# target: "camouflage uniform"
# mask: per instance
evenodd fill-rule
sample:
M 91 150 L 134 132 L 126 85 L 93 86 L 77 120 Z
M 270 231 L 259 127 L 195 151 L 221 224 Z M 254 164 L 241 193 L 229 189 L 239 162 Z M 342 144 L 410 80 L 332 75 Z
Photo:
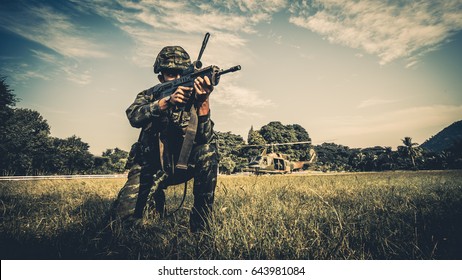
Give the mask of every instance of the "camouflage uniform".
M 148 199 L 154 200 L 156 209 L 163 217 L 165 210 L 165 198 L 164 189 L 171 185 L 182 183 L 194 178 L 193 192 L 194 196 L 194 205 L 190 214 L 190 227 L 192 231 L 200 230 L 207 226 L 207 220 L 213 205 L 218 166 L 218 154 L 215 136 L 213 129 L 213 123 L 210 118 L 210 114 L 198 117 L 198 126 L 193 148 L 189 158 L 187 170 L 179 170 L 174 168 L 178 159 L 187 126 L 191 115 L 187 110 L 172 109 L 161 111 L 157 100 L 153 100 L 152 96 L 146 90 L 139 93 L 134 102 L 126 111 L 131 126 L 142 129 L 138 142 L 133 145 L 130 154 L 129 161 L 131 166 L 127 181 L 119 194 L 114 206 L 114 214 L 119 218 L 135 217 L 141 218 Z M 179 47 L 166 47 L 160 53 L 154 66 L 154 72 L 159 72 L 159 60 L 168 66 L 173 61 L 173 66 L 185 66 L 183 59 L 186 59 L 180 49 L 179 54 L 175 53 Z M 165 58 L 162 60 L 161 53 L 174 53 L 172 59 Z

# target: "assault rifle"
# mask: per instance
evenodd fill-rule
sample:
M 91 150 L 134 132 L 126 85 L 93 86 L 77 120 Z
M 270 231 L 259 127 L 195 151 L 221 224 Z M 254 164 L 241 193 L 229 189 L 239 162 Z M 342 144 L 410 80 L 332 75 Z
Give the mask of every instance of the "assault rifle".
M 200 52 L 197 60 L 185 70 L 181 72 L 181 77 L 175 80 L 162 83 L 155 86 L 147 90 L 149 95 L 150 93 L 155 100 L 159 100 L 170 95 L 174 93 L 178 86 L 193 87 L 194 81 L 197 77 L 202 77 L 203 79 L 206 75 L 210 80 L 212 85 L 214 86 L 218 85 L 221 76 L 228 73 L 237 71 L 242 69 L 241 68 L 240 64 L 225 70 L 221 69 L 217 66 L 213 65 L 203 68 L 202 69 L 202 65 L 201 58 L 207 44 L 210 34 L 206 33 L 204 38 Z M 194 101 L 194 96 L 191 96 L 185 106 L 186 108 L 190 108 Z

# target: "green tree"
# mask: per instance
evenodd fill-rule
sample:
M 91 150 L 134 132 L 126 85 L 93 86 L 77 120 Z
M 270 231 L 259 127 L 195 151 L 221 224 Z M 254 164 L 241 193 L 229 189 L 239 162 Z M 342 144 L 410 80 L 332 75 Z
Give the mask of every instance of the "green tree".
M 222 156 L 220 159 L 219 165 L 219 169 L 220 173 L 229 174 L 233 173 L 236 167 L 236 162 L 229 156 Z
M 298 160 L 305 161 L 310 160 L 310 155 L 309 151 L 310 151 L 311 144 L 299 144 L 295 145 L 288 146 L 288 147 L 291 151 L 291 155 L 294 160 Z M 292 124 L 294 125 L 287 125 L 286 128 L 294 132 L 297 143 L 298 142 L 307 141 L 311 141 L 311 137 L 310 139 L 308 132 L 302 126 L 297 124 Z
M 249 160 L 254 157 L 260 155 L 266 144 L 265 140 L 259 132 L 259 131 L 254 130 L 252 126 L 248 133 L 247 144 L 248 146 L 242 148 L 243 157 Z
M 353 171 L 365 171 L 365 161 L 366 155 L 359 149 L 353 149 L 351 154 L 349 158 L 349 164 L 351 167 Z
M 255 132 L 252 124 L 251 127 L 248 133 L 247 139 L 247 143 L 249 143 L 253 137 L 253 136 Z
M 7 167 L 9 158 L 8 155 L 8 151 L 7 134 L 6 125 L 12 115 L 14 111 L 13 107 L 15 106 L 17 100 L 12 90 L 6 82 L 6 78 L 1 76 L 0 81 L 0 170 L 5 174 Z
M 1 168 L 4 173 L 19 175 L 31 175 L 45 172 L 45 166 L 47 151 L 50 146 L 49 136 L 50 132 L 50 127 L 40 114 L 36 111 L 28 109 L 14 109 L 11 116 L 7 120 L 3 129 L 2 144 Z
M 393 170 L 395 169 L 394 160 L 394 152 L 393 152 L 391 147 L 384 147 L 382 151 L 379 153 L 378 164 L 379 170 Z
M 0 127 L 2 127 L 2 125 L 8 118 L 12 113 L 13 108 L 18 100 L 13 92 L 13 91 L 6 82 L 6 78 L 4 77 L 0 77 Z
M 362 149 L 361 152 L 365 155 L 363 163 L 363 170 L 366 171 L 377 171 L 382 170 L 383 167 L 381 165 L 383 161 L 385 158 L 384 154 L 386 154 L 386 149 L 380 146 L 376 146 L 374 147 L 370 147 Z
M 318 159 L 316 163 L 317 169 L 324 171 L 351 171 L 350 159 L 352 158 L 353 152 L 349 147 L 332 143 L 324 143 L 316 146 L 314 148 L 317 154 Z
M 263 137 L 259 132 L 254 130 L 252 126 L 248 133 L 247 144 L 250 145 L 265 145 L 266 143 L 266 141 Z
M 82 139 L 74 135 L 65 139 L 55 138 L 53 142 L 54 147 L 57 153 L 57 157 L 59 160 L 59 166 L 57 166 L 58 173 L 64 174 L 82 174 L 89 173 L 93 166 L 94 159 L 93 155 L 89 151 L 89 145 L 81 140 Z
M 13 92 L 6 83 L 4 78 L 0 78 L 0 174 L 20 175 L 55 174 L 61 174 L 66 173 L 71 174 L 78 173 L 86 173 L 90 171 L 94 161 L 93 156 L 88 150 L 90 146 L 75 135 L 66 139 L 54 138 L 50 137 L 50 128 L 46 120 L 36 111 L 28 109 L 21 109 L 13 108 L 18 100 L 15 96 Z M 120 154 L 118 150 L 116 154 Z
M 416 168 L 416 157 L 420 154 L 419 149 L 418 149 L 415 147 L 419 145 L 417 143 L 413 143 L 411 137 L 405 137 L 402 141 L 404 145 L 405 149 L 404 148 L 405 153 L 409 158 L 411 162 L 412 166 L 412 168 Z
M 230 132 L 217 132 L 218 138 L 218 145 L 220 157 L 219 168 L 220 172 L 225 173 L 231 173 L 236 171 L 236 169 L 241 169 L 246 165 L 247 161 L 241 149 L 245 145 L 243 138 L 239 135 L 234 134 Z
M 273 143 L 290 143 L 304 141 L 309 141 L 310 139 L 308 132 L 301 126 L 297 124 L 289 125 L 283 125 L 281 122 L 276 121 L 268 123 L 259 130 L 260 135 L 265 139 L 266 143 L 270 144 Z M 286 145 L 276 146 L 272 147 L 276 150 L 289 155 L 292 160 L 309 160 L 310 156 L 309 152 L 311 147 L 311 144 L 305 144 L 301 145 Z
M 278 121 L 274 121 L 262 126 L 262 127 L 259 132 L 268 144 L 269 143 L 277 143 L 294 142 L 298 141 L 296 137 L 296 135 L 295 131 L 289 129 L 280 122 Z
M 125 167 L 128 156 L 128 152 L 120 149 L 116 147 L 116 148 L 112 149 L 108 149 L 104 152 L 103 152 L 101 157 L 109 159 L 106 161 L 102 161 L 105 163 L 103 166 L 106 172 L 109 172 L 122 173 L 125 171 Z

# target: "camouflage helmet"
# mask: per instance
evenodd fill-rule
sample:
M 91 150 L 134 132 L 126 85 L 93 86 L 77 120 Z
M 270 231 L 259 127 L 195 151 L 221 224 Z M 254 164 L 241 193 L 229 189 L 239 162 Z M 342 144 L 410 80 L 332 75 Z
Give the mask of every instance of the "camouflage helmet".
M 168 69 L 172 69 L 185 70 L 190 66 L 191 62 L 189 55 L 182 47 L 178 46 L 165 46 L 159 53 L 155 61 L 154 66 L 154 73 L 157 74 L 163 70 Z

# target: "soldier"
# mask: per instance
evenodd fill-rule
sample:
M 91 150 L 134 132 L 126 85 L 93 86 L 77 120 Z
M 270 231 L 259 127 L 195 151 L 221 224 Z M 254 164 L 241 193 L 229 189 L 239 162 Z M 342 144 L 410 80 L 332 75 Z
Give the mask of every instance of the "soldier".
M 164 218 L 165 212 L 165 195 L 164 190 L 170 185 L 182 183 L 194 178 L 193 192 L 194 196 L 194 204 L 190 214 L 190 231 L 195 232 L 207 228 L 210 215 L 213 206 L 218 166 L 218 154 L 213 126 L 210 116 L 210 109 L 209 96 L 214 88 L 208 77 L 203 78 L 199 77 L 195 79 L 193 87 L 180 86 L 168 97 L 156 101 L 146 90 L 139 93 L 134 102 L 126 111 L 127 116 L 132 126 L 141 129 L 139 140 L 132 147 L 129 158 L 130 170 L 127 182 L 121 190 L 114 205 L 114 214 L 119 218 L 141 219 L 148 199 L 154 200 L 156 211 Z M 188 54 L 181 46 L 167 46 L 162 49 L 155 60 L 154 73 L 158 75 L 158 79 L 162 83 L 180 78 L 183 70 L 187 69 L 192 63 Z M 198 121 L 196 134 L 186 170 L 180 170 L 174 167 L 178 161 L 180 152 L 191 115 L 196 112 Z M 189 111 L 182 108 L 193 94 L 195 95 L 194 109 Z

